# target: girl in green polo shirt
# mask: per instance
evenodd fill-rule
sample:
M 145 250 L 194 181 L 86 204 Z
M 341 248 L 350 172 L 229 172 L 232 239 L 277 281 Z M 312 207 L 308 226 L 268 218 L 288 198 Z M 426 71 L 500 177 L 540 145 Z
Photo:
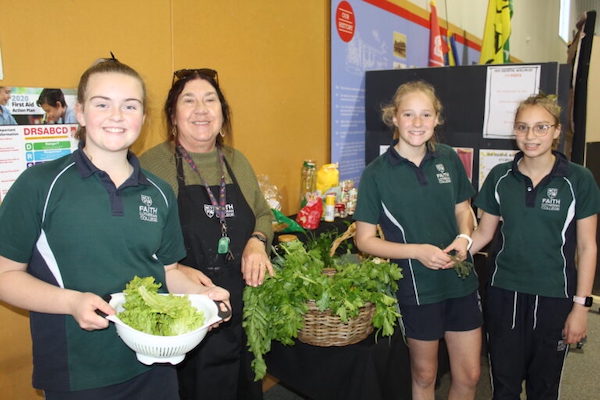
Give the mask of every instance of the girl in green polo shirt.
M 0 206 L 0 300 L 29 311 L 33 346 L 33 386 L 44 391 L 46 400 L 179 399 L 176 371 L 172 366 L 160 365 L 147 366 L 142 364 L 118 336 L 113 325 L 95 311 L 113 315 L 116 311 L 103 300 L 103 295 L 121 291 L 134 276 L 151 276 L 173 293 L 204 293 L 216 300 L 228 300 L 229 293 L 220 287 L 205 287 L 191 281 L 178 267 L 178 263 L 185 255 L 175 196 L 168 184 L 140 168 L 139 161 L 128 149 L 140 134 L 144 122 L 146 101 L 143 81 L 137 72 L 113 58 L 95 64 L 83 73 L 78 89 L 77 106 L 79 148 L 73 154 L 26 169 L 14 183 Z
M 449 351 L 452 380 L 449 399 L 473 399 L 480 372 L 481 325 L 482 320 L 477 291 L 478 281 L 474 273 L 463 279 L 453 270 L 454 262 L 448 253 L 455 252 L 459 260 L 467 259 L 474 220 L 470 205 L 474 190 L 456 153 L 451 147 L 435 142 L 434 130 L 442 121 L 442 106 L 431 84 L 421 81 L 404 83 L 396 91 L 392 103 L 383 110 L 383 120 L 394 128 L 394 141 L 387 151 L 367 166 L 361 178 L 356 212 L 354 216 L 357 222 L 356 240 L 360 251 L 390 259 L 402 266 L 404 278 L 400 280 L 397 295 L 410 354 L 413 398 L 433 398 L 436 380 L 439 340 L 444 337 Z M 378 223 L 382 228 L 385 240 L 376 236 Z
M 476 206 L 483 211 L 480 223 L 473 235 L 472 252 L 477 252 L 491 240 L 501 219 L 501 248 L 496 256 L 486 297 L 485 317 L 488 339 L 494 399 L 518 399 L 525 379 L 528 399 L 558 399 L 564 360 L 570 344 L 580 342 L 587 335 L 587 313 L 589 309 L 596 265 L 596 236 L 597 214 L 600 209 L 600 197 L 597 185 L 590 171 L 580 165 L 569 162 L 563 154 L 553 150 L 562 130 L 559 120 L 560 110 L 555 96 L 539 94 L 525 100 L 517 107 L 514 123 L 514 132 L 519 152 L 512 161 L 495 166 L 489 173 L 475 202 Z

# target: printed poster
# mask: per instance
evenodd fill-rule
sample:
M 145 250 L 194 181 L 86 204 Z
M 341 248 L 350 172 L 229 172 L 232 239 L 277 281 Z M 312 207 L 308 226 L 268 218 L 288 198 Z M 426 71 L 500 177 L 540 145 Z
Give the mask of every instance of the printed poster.
M 36 104 L 43 88 L 34 88 L 18 87 L 12 89 L 11 96 L 5 106 L 15 119 L 18 124 L 0 125 L 0 201 L 6 194 L 12 184 L 26 168 L 59 158 L 72 152 L 77 148 L 78 142 L 74 137 L 78 124 L 49 124 L 44 110 Z M 64 95 L 66 107 L 74 107 L 76 97 L 74 89 L 61 89 Z

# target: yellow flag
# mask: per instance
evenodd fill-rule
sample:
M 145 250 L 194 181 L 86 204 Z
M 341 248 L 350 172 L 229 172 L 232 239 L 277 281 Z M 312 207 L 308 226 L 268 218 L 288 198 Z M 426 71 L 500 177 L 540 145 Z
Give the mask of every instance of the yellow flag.
M 508 43 L 511 32 L 512 0 L 489 0 L 482 46 L 480 57 L 480 64 L 501 64 L 509 61 L 508 47 Z

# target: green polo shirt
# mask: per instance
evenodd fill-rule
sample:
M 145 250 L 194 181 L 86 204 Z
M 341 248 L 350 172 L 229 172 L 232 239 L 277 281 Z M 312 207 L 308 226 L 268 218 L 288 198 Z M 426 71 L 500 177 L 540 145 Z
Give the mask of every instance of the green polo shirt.
M 154 276 L 166 290 L 164 267 L 183 258 L 185 253 L 179 222 L 176 199 L 170 187 L 155 176 L 142 171 L 136 158 L 131 153 L 129 160 L 134 167 L 133 175 L 117 189 L 106 173 L 97 169 L 80 149 L 72 154 L 31 168 L 23 172 L 12 186 L 0 207 L 0 254 L 12 260 L 28 264 L 28 273 L 55 286 L 103 295 L 122 291 L 126 283 L 135 276 Z M 134 352 L 127 347 L 117 335 L 113 323 L 105 330 L 83 331 L 72 316 L 31 312 L 30 316 L 34 363 L 33 384 L 36 388 L 57 391 L 69 391 L 96 388 L 124 382 L 146 371 L 148 367 L 138 362 Z
M 434 152 L 428 152 L 419 166 L 400 156 L 393 146 L 367 166 L 362 175 L 359 188 L 357 207 L 354 216 L 355 220 L 381 225 L 386 240 L 399 243 L 430 244 L 445 249 L 459 234 L 455 214 L 455 206 L 473 196 L 474 190 L 466 175 L 463 165 L 453 149 L 447 145 L 437 144 Z M 429 304 L 464 296 L 476 290 L 478 286 L 477 276 L 473 273 L 465 279 L 459 278 L 453 269 L 441 270 L 431 270 L 415 259 L 398 259 L 393 261 L 399 264 L 403 270 L 404 278 L 399 281 L 398 299 L 401 304 Z
M 502 217 L 502 246 L 496 258 L 494 269 L 491 276 L 491 285 L 508 290 L 550 297 L 568 298 L 574 295 L 577 286 L 575 261 L 576 241 L 576 221 L 600 212 L 600 197 L 598 187 L 590 171 L 580 165 L 569 162 L 563 154 L 554 151 L 556 162 L 551 172 L 535 188 L 528 177 L 519 172 L 518 164 L 524 155 L 520 152 L 515 157 L 513 161 L 497 165 L 490 171 L 475 202 L 476 206 L 490 214 Z

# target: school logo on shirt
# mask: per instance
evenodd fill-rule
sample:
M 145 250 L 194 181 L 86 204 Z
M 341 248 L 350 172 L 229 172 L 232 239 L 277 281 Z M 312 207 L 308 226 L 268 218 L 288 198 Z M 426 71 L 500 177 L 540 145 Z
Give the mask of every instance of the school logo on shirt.
M 152 207 L 153 201 L 151 196 L 145 195 L 141 195 L 141 201 L 142 203 L 139 207 L 139 214 L 140 220 L 144 221 L 153 222 L 157 222 L 158 218 L 158 210 L 156 207 Z
M 445 171 L 445 168 L 443 164 L 436 164 L 436 168 L 438 172 L 436 175 L 439 183 L 442 184 L 447 183 L 451 183 L 451 179 L 449 173 Z
M 215 215 L 215 207 L 211 204 L 204 204 L 204 211 L 208 218 L 213 218 Z M 225 207 L 225 217 L 228 218 L 235 217 L 234 207 L 233 204 L 226 204 Z
M 546 192 L 546 197 L 542 198 L 541 203 L 541 209 L 551 211 L 560 211 L 560 199 L 557 199 L 558 189 L 556 188 L 548 188 Z

